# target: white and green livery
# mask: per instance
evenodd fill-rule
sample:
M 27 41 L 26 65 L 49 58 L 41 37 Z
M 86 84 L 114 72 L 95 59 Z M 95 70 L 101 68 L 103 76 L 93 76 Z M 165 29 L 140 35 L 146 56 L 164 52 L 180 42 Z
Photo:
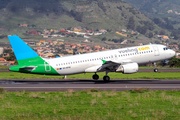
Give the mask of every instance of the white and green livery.
M 99 77 L 96 73 L 99 72 L 106 72 L 106 74 L 103 78 L 104 81 L 108 81 L 111 79 L 110 78 L 107 74 L 110 72 L 121 72 L 125 74 L 129 74 L 138 72 L 139 64 L 151 63 L 168 59 L 174 56 L 175 52 L 172 50 L 163 45 L 152 44 L 148 45 L 138 46 L 126 48 L 98 52 L 83 54 L 70 56 L 51 59 L 46 59 L 41 57 L 33 50 L 22 40 L 16 35 L 12 35 L 8 37 L 18 62 L 18 65 L 11 67 L 10 66 L 10 71 L 22 72 L 38 74 L 61 75 L 66 75 L 82 73 L 95 73 L 92 78 L 98 81 Z M 157 69 L 154 70 L 157 71 Z

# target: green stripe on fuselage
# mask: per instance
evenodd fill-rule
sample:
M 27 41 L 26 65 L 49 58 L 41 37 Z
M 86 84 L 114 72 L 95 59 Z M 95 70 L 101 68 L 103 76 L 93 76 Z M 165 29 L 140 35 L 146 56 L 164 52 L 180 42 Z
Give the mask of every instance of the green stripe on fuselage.
M 18 65 L 11 67 L 10 66 L 10 71 L 22 72 L 29 73 L 44 74 L 48 74 L 59 75 L 59 73 L 51 66 L 44 60 L 40 57 L 36 57 L 27 59 L 19 60 L 18 61 L 19 65 Z M 32 67 L 32 66 L 36 68 L 34 69 L 31 71 L 29 71 L 22 68 L 31 67 Z

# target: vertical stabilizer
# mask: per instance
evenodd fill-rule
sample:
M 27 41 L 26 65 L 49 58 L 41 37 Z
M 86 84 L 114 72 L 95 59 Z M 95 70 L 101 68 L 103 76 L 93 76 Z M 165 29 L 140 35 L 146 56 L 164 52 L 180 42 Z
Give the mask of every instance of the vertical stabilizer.
M 16 35 L 10 35 L 12 36 L 8 36 L 10 42 L 15 55 L 17 60 L 19 64 L 22 64 L 26 62 L 27 59 L 28 61 L 33 58 L 39 57 L 39 55 L 32 49 L 20 38 Z

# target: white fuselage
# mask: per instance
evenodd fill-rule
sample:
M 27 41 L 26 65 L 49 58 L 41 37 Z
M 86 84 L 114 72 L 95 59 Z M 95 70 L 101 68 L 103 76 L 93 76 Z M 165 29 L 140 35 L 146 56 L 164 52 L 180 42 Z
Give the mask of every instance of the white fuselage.
M 162 45 L 150 44 L 152 45 L 147 45 L 132 47 L 125 48 L 98 52 L 83 54 L 70 56 L 52 59 L 43 59 L 48 62 L 50 66 L 51 66 L 61 75 L 75 74 L 80 73 L 91 72 L 89 68 L 98 66 L 97 67 L 97 68 L 103 64 L 103 61 L 101 60 L 110 61 L 114 61 L 120 64 L 123 64 L 123 62 L 130 61 L 134 62 L 138 64 L 151 63 L 153 62 L 165 60 L 170 58 L 174 56 L 175 54 L 176 53 L 172 50 L 167 48 L 166 46 Z M 92 71 L 92 72 L 96 72 L 97 71 Z

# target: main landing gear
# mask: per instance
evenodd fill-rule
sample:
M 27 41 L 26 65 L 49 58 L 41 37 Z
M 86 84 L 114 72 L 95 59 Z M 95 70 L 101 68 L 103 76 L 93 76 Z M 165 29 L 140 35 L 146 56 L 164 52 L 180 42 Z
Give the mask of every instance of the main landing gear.
M 110 77 L 107 75 L 108 73 L 106 70 L 106 74 L 103 78 L 104 81 L 106 82 L 110 81 Z M 95 80 L 98 80 L 99 78 L 99 77 L 96 73 L 91 77 Z
M 153 65 L 154 63 L 154 72 L 158 72 L 158 69 L 156 67 L 156 63 L 154 61 Z

